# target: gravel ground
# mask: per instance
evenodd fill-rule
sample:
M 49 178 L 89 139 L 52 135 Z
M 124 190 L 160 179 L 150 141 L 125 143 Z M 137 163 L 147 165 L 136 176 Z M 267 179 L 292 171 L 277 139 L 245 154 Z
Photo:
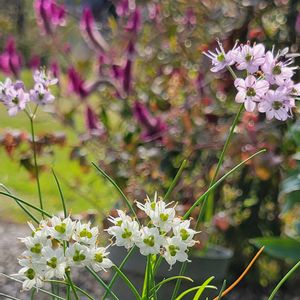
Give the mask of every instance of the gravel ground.
M 24 237 L 30 233 L 28 227 L 24 225 L 0 222 L 0 273 L 11 274 L 17 273 L 18 269 L 17 258 L 23 250 L 22 244 L 17 239 L 17 237 Z M 78 269 L 78 272 L 74 272 L 73 277 L 75 284 L 84 288 L 95 299 L 101 299 L 102 291 L 95 281 L 91 278 L 90 274 L 86 273 L 84 270 Z M 1 275 L 0 276 L 0 293 L 8 294 L 22 300 L 30 299 L 30 295 L 28 293 L 20 292 L 21 284 L 14 281 Z M 228 297 L 224 297 L 224 300 L 264 300 L 268 298 L 261 295 L 261 291 L 256 291 L 252 288 L 235 289 Z M 299 287 L 292 293 L 283 292 L 275 299 L 286 300 L 300 300 L 300 296 Z M 52 298 L 48 295 L 40 292 L 34 298 L 38 300 L 47 300 Z M 80 296 L 80 300 L 88 299 L 86 297 Z M 9 299 L 7 298 L 0 295 L 0 299 Z M 105 279 L 108 279 L 109 275 L 107 272 Z M 65 295 L 61 294 L 62 298 Z

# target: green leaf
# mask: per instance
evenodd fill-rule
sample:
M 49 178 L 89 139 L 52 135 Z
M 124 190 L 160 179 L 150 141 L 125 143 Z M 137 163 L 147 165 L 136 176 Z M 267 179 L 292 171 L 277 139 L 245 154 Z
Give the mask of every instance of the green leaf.
M 204 291 L 205 289 L 214 278 L 214 276 L 212 276 L 206 280 L 199 288 L 193 299 L 194 300 L 199 300 L 199 299 Z
M 284 259 L 289 259 L 293 261 L 297 261 L 300 260 L 300 241 L 295 239 L 280 237 L 265 237 L 261 238 L 256 238 L 249 241 L 253 244 L 258 247 L 265 246 L 265 252 L 277 258 Z

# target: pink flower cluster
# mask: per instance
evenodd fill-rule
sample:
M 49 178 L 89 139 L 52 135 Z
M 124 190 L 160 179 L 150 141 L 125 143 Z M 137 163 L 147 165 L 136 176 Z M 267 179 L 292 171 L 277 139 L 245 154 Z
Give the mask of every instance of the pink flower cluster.
M 55 98 L 52 94 L 49 89 L 50 86 L 55 84 L 59 81 L 55 78 L 52 78 L 46 74 L 45 70 L 38 70 L 33 73 L 34 84 L 33 88 L 27 91 L 23 82 L 19 80 L 14 82 L 8 77 L 4 82 L 0 82 L 0 103 L 2 102 L 6 107 L 10 116 L 16 115 L 19 111 L 24 110 L 29 102 L 33 102 L 37 105 L 45 105 L 52 102 Z
M 266 51 L 264 44 L 240 44 L 236 43 L 231 51 L 225 52 L 222 44 L 218 42 L 219 46 L 215 53 L 211 51 L 203 53 L 211 59 L 212 65 L 211 72 L 218 72 L 225 68 L 229 69 L 235 78 L 234 84 L 238 92 L 235 98 L 236 103 L 243 103 L 247 111 L 252 112 L 257 108 L 259 112 L 265 113 L 268 120 L 275 118 L 279 120 L 283 121 L 292 116 L 292 110 L 295 106 L 295 100 L 300 94 L 300 83 L 295 84 L 292 78 L 297 67 L 293 66 L 294 58 L 298 54 L 288 54 L 288 47 L 274 54 L 274 48 L 270 51 Z M 234 71 L 237 71 L 236 75 Z

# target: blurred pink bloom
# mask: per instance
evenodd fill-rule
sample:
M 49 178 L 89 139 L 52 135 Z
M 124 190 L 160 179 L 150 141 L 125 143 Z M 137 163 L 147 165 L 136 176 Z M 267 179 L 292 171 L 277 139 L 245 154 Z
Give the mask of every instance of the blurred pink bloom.
M 196 24 L 197 23 L 197 19 L 195 14 L 193 10 L 193 8 L 188 8 L 186 11 L 183 22 L 185 26 L 186 25 L 189 28 L 193 28 Z
M 16 47 L 15 39 L 13 37 L 9 37 L 6 42 L 5 48 L 3 53 L 0 54 L 0 68 L 4 73 L 8 74 L 12 74 L 17 77 L 21 68 L 22 62 L 21 55 L 17 52 Z
M 126 16 L 130 15 L 130 14 L 136 7 L 135 0 L 120 0 L 117 5 L 116 8 L 116 12 L 118 16 Z
M 141 11 L 137 8 L 129 17 L 126 25 L 125 28 L 126 31 L 136 33 L 140 30 L 141 26 Z
M 85 85 L 85 81 L 81 78 L 80 74 L 76 71 L 74 67 L 72 67 L 68 69 L 69 86 L 70 90 L 82 98 L 82 99 L 86 97 L 89 93 Z
M 66 10 L 64 5 L 60 4 L 57 3 L 56 0 L 35 0 L 34 3 L 34 7 L 38 24 L 40 25 L 44 34 L 52 34 L 54 30 L 55 30 L 57 26 L 64 26 L 66 22 Z
M 60 69 L 58 64 L 57 61 L 52 61 L 50 64 L 50 71 L 53 77 L 58 78 L 59 78 L 60 73 Z
M 102 136 L 105 132 L 105 130 L 102 124 L 99 120 L 99 119 L 95 113 L 89 105 L 87 105 L 86 108 L 85 115 L 85 119 L 86 127 L 91 135 L 100 136 Z
M 33 70 L 35 70 L 39 69 L 39 68 L 41 64 L 41 60 L 40 56 L 36 55 L 32 56 L 28 63 L 29 68 Z
M 163 134 L 167 129 L 167 125 L 158 117 L 156 117 L 152 116 L 148 109 L 145 105 L 140 102 L 136 101 L 134 104 L 133 110 L 134 114 L 135 117 L 144 129 L 141 135 L 141 138 L 145 141 L 150 141 L 154 140 L 161 139 Z
M 97 28 L 96 24 L 91 8 L 87 6 L 87 7 L 84 8 L 81 19 L 80 26 L 82 33 L 83 36 L 88 44 L 93 48 L 100 49 L 98 50 L 104 51 L 102 50 L 107 51 L 109 47 L 107 43 L 104 39 L 101 34 Z
M 298 35 L 300 35 L 300 13 L 298 13 L 295 24 L 295 30 Z

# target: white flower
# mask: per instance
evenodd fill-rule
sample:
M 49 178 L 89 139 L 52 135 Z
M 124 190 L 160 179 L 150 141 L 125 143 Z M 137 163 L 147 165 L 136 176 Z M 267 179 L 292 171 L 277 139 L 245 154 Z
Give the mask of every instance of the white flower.
M 131 218 L 129 219 L 127 218 L 118 225 L 112 226 L 106 230 L 108 233 L 116 238 L 116 245 L 119 246 L 123 246 L 127 249 L 131 248 L 134 244 L 139 238 L 140 234 L 139 230 L 139 226 L 137 222 L 132 220 Z
M 26 248 L 27 248 L 30 255 L 35 257 L 41 255 L 43 247 L 51 245 L 51 241 L 48 239 L 46 231 L 42 230 L 38 230 L 40 231 L 36 231 L 32 237 L 30 236 L 24 238 L 20 238 L 21 242 L 25 244 Z
M 118 216 L 119 217 L 115 217 L 109 216 L 108 219 L 110 222 L 117 226 L 120 226 L 123 222 L 128 221 L 130 221 L 131 223 L 132 220 L 130 216 L 126 215 L 126 213 L 120 210 L 117 210 Z
M 84 245 L 82 245 L 76 242 L 68 247 L 66 251 L 66 256 L 68 264 L 68 265 L 73 266 L 86 266 L 89 262 L 89 258 L 90 256 L 88 247 Z
M 258 71 L 259 67 L 264 63 L 265 59 L 265 48 L 263 44 L 257 44 L 252 47 L 250 45 L 246 44 L 247 45 L 240 46 L 240 50 L 235 52 L 234 55 L 234 59 L 237 64 L 237 66 L 236 66 L 238 70 L 245 70 L 245 69 L 250 73 L 252 74 Z
M 186 220 L 182 221 L 181 219 L 177 218 L 175 218 L 174 221 L 173 230 L 174 236 L 176 236 L 180 238 L 187 246 L 187 247 L 191 247 L 195 245 L 196 241 L 194 240 L 193 239 L 195 235 L 195 234 L 200 233 L 190 228 L 190 220 Z
M 47 246 L 42 249 L 42 261 L 45 265 L 45 277 L 46 279 L 50 279 L 55 277 L 58 278 L 63 279 L 65 274 L 65 270 L 67 266 L 66 259 L 64 255 L 64 251 L 62 247 L 55 249 L 51 247 Z
M 211 59 L 213 67 L 210 70 L 213 72 L 217 72 L 225 68 L 226 67 L 231 65 L 234 64 L 233 55 L 231 55 L 235 52 L 237 44 L 237 42 L 234 46 L 232 50 L 231 50 L 227 53 L 225 53 L 224 49 L 221 43 L 219 42 L 218 41 L 219 49 L 217 48 L 215 49 L 216 53 L 211 52 L 213 51 L 208 50 L 208 52 L 203 52 L 204 55 Z
M 70 217 L 68 217 L 62 220 L 61 218 L 54 216 L 49 220 L 51 223 L 52 227 L 49 228 L 52 237 L 58 240 L 62 240 L 69 241 L 73 235 L 76 224 L 76 222 L 73 222 Z
M 289 117 L 291 116 L 291 109 L 295 106 L 294 99 L 292 98 L 287 94 L 283 91 L 278 89 L 276 90 L 269 90 L 265 96 L 262 100 L 258 105 L 258 111 L 264 113 L 266 113 L 266 118 L 269 120 L 275 117 L 275 118 L 279 120 L 284 121 Z
M 92 267 L 96 272 L 102 271 L 106 271 L 106 269 L 111 268 L 113 265 L 112 261 L 106 257 L 109 255 L 109 252 L 106 252 L 107 248 L 101 247 L 94 247 L 96 248 L 91 248 L 89 252 L 89 260 Z
M 167 206 L 171 203 L 167 204 L 162 201 L 158 201 L 156 204 L 154 212 L 152 213 L 150 217 L 152 221 L 153 224 L 158 227 L 161 231 L 168 232 L 171 230 L 173 224 L 173 220 L 175 216 L 175 209 L 172 207 L 168 208 Z
M 6 78 L 4 82 L 0 82 L 0 101 L 2 102 L 6 102 L 7 96 L 7 90 L 11 87 L 13 86 L 12 82 L 10 78 Z
M 251 112 L 255 110 L 256 104 L 261 98 L 267 92 L 269 88 L 269 83 L 265 80 L 256 80 L 256 78 L 253 75 L 247 76 L 245 80 L 240 78 L 237 78 L 234 82 L 235 87 L 239 90 L 235 98 L 236 103 L 244 103 L 245 107 L 246 110 Z
M 150 254 L 159 254 L 160 252 L 161 247 L 164 242 L 164 238 L 160 235 L 159 230 L 155 227 L 151 228 L 147 227 L 142 227 L 140 231 L 140 237 L 139 241 L 136 242 L 136 244 L 139 248 L 141 254 L 146 256 Z
M 22 288 L 25 292 L 29 290 L 34 286 L 38 288 L 42 287 L 43 285 L 43 279 L 41 275 L 41 270 L 36 267 L 36 265 L 34 265 L 30 259 L 21 259 L 20 258 L 19 263 L 22 267 L 24 267 L 19 270 L 18 274 L 13 274 L 13 276 L 21 277 L 21 279 L 25 279 L 23 282 Z
M 55 98 L 45 87 L 43 84 L 39 83 L 36 83 L 33 90 L 32 88 L 29 93 L 30 95 L 30 100 L 35 103 L 41 105 L 45 105 L 53 102 Z
M 171 238 L 169 237 L 168 236 L 165 240 L 165 244 L 164 246 L 165 250 L 163 256 L 171 267 L 178 261 L 182 262 L 189 261 L 188 256 L 186 252 L 187 248 L 187 244 L 182 241 L 180 237 L 175 236 Z
M 96 227 L 92 227 L 91 229 L 91 223 L 89 222 L 86 224 L 81 224 L 81 222 L 77 222 L 74 234 L 73 235 L 73 239 L 78 242 L 91 245 L 96 243 L 98 235 L 98 228 Z
M 155 192 L 153 201 L 152 202 L 148 195 L 145 196 L 147 197 L 144 204 L 140 202 L 136 202 L 137 207 L 146 213 L 150 218 L 154 215 L 156 206 L 158 201 L 157 198 L 158 200 L 157 192 Z

